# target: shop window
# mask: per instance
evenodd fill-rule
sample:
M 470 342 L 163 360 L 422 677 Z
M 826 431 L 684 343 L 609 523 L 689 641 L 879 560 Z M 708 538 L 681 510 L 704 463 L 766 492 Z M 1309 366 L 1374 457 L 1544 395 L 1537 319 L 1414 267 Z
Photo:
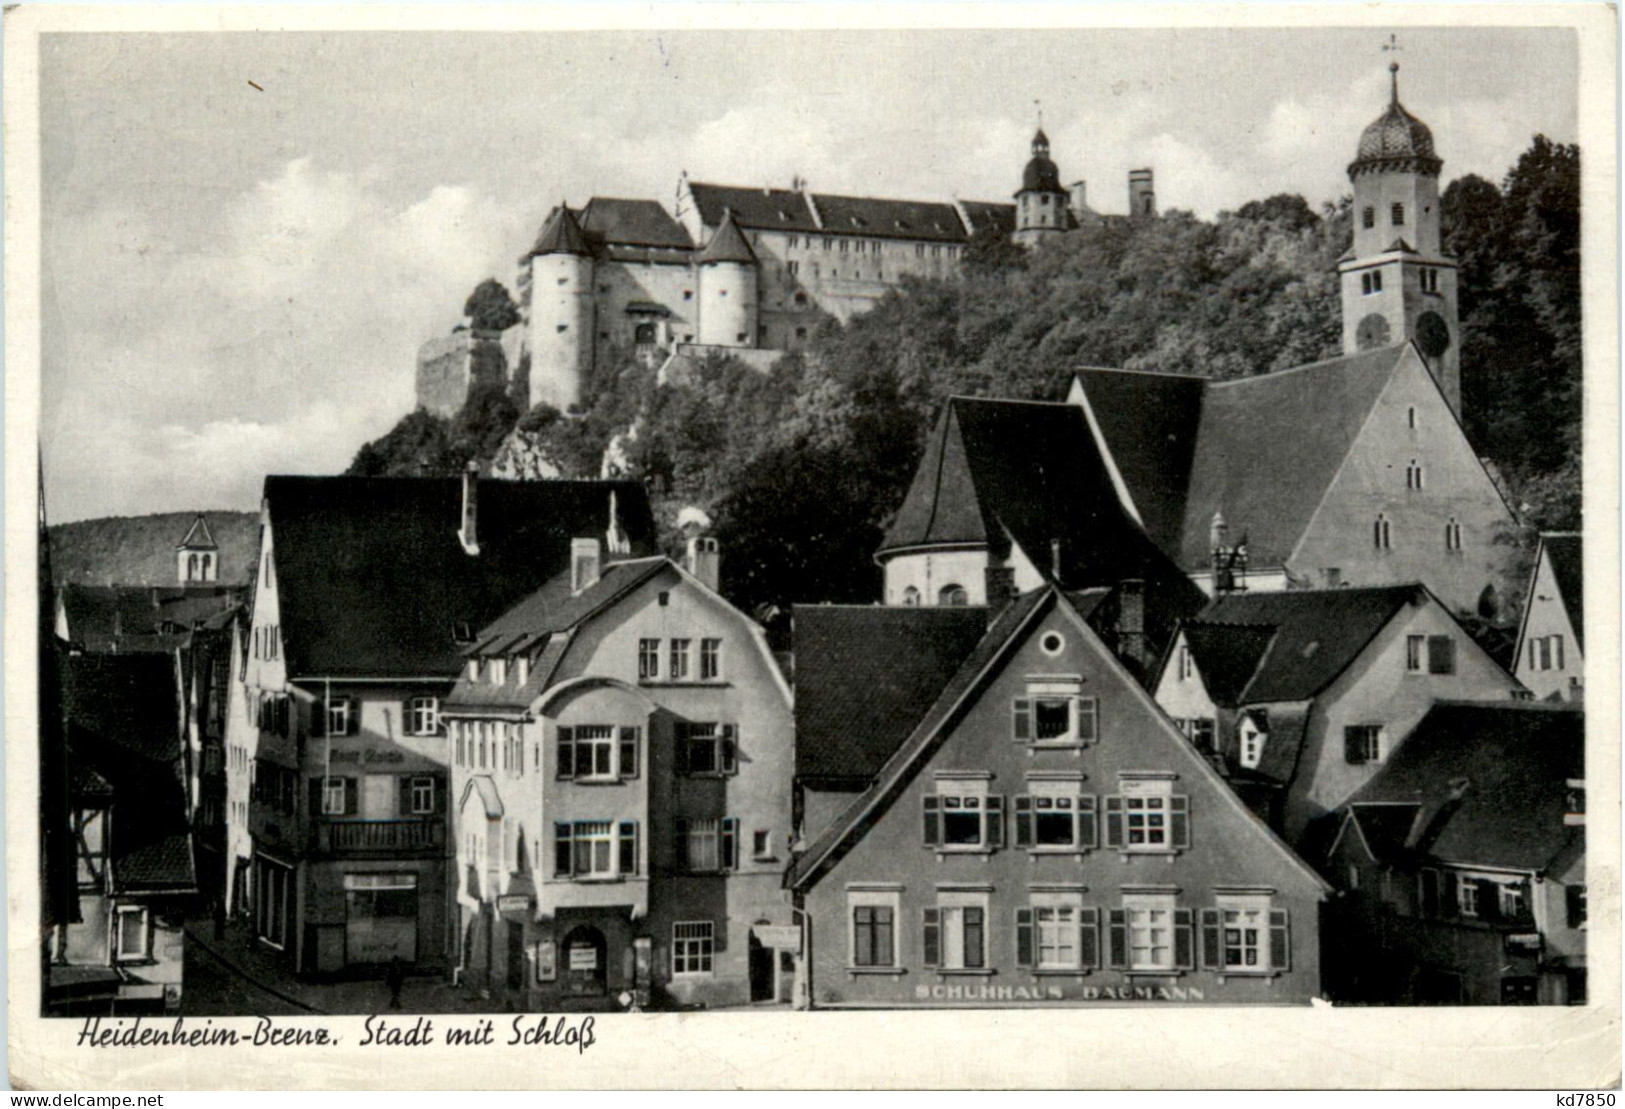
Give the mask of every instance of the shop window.
M 1029 907 L 1015 909 L 1017 966 L 1043 970 L 1084 970 L 1099 966 L 1098 909 L 1081 907 L 1081 896 L 1074 894 L 1035 894 Z
M 1125 970 L 1163 972 L 1193 967 L 1190 911 L 1177 908 L 1173 894 L 1138 894 L 1125 896 L 1122 908 L 1109 910 L 1111 965 Z
M 940 894 L 938 906 L 923 909 L 922 961 L 925 966 L 948 970 L 973 970 L 986 968 L 987 936 L 987 909 L 985 895 L 976 894 L 964 895 Z
M 1202 966 L 1228 974 L 1261 974 L 1284 971 L 1290 968 L 1290 948 L 1287 911 L 1273 908 L 1267 895 L 1237 895 L 1219 898 L 1216 907 L 1202 910 Z
M 896 906 L 895 899 L 887 900 L 884 895 L 867 895 L 856 893 L 851 895 L 850 912 L 851 920 L 850 951 L 852 967 L 888 968 L 897 966 L 895 935 Z
M 714 955 L 714 923 L 710 921 L 697 922 L 675 922 L 673 926 L 672 971 L 675 977 L 709 975 L 712 971 Z
M 1172 794 L 1172 782 L 1167 779 L 1126 779 L 1121 782 L 1120 793 L 1106 798 L 1106 846 L 1128 852 L 1160 853 L 1188 848 L 1190 836 L 1188 796 Z

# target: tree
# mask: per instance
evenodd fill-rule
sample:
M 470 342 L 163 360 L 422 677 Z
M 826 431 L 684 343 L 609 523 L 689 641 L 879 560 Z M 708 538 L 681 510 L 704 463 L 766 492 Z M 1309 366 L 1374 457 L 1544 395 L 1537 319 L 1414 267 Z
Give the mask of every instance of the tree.
M 384 476 L 451 476 L 458 473 L 460 464 L 452 448 L 448 421 L 419 408 L 405 417 L 383 437 L 363 445 L 346 471 L 349 476 L 377 477 Z
M 501 331 L 520 323 L 520 313 L 509 292 L 504 285 L 494 278 L 488 278 L 477 286 L 466 300 L 463 311 L 475 330 Z

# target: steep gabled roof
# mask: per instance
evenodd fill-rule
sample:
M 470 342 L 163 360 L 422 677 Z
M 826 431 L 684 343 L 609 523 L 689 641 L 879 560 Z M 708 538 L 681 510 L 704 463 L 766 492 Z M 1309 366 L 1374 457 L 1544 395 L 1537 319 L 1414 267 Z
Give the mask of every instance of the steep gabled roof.
M 622 246 L 691 249 L 693 244 L 688 232 L 659 202 L 653 200 L 593 197 L 581 211 L 579 224 L 581 232 L 590 246 Z
M 897 518 L 889 528 L 879 554 L 922 545 L 983 544 L 1000 551 L 1013 539 L 1044 575 L 1052 571 L 1052 542 L 1060 540 L 1060 583 L 1069 589 L 1113 584 L 1132 577 L 1167 584 L 1184 576 L 1125 512 L 1079 406 L 1065 404 L 952 397 L 946 405 Z
M 1585 830 L 1565 824 L 1569 780 L 1584 778 L 1585 713 L 1577 706 L 1543 703 L 1497 702 L 1479 703 L 1437 702 L 1378 773 L 1355 794 L 1350 804 L 1364 815 L 1372 802 L 1401 802 L 1419 805 L 1421 811 L 1405 842 L 1408 849 L 1448 863 L 1541 870 Z
M 802 605 L 793 609 L 796 674 L 796 777 L 869 781 L 906 738 L 987 630 L 987 609 L 980 607 L 910 607 Z
M 1077 371 L 1075 377 L 1148 533 L 1165 551 L 1181 550 L 1186 491 L 1189 485 L 1207 379 L 1192 376 L 1090 368 Z
M 966 242 L 968 237 L 954 205 L 946 203 L 846 196 L 818 193 L 812 199 L 821 218 L 821 229 L 824 233 L 956 243 Z
M 972 235 L 984 228 L 989 228 L 1009 234 L 1016 230 L 1016 213 L 1015 206 L 1010 204 L 976 201 L 959 201 L 959 207 L 963 213 Z
M 695 259 L 696 264 L 722 263 L 726 262 L 746 264 L 756 264 L 756 256 L 730 211 L 724 213 L 722 222 Z
M 510 666 L 506 681 L 499 685 L 483 679 L 471 683 L 465 674 L 460 675 L 445 703 L 448 711 L 487 708 L 526 709 L 550 684 L 574 629 L 664 571 L 678 572 L 671 560 L 658 556 L 607 564 L 595 584 L 577 593 L 572 591 L 572 572 L 567 568 L 479 631 L 464 655 L 471 658 L 529 656 L 534 659 L 525 683 L 520 684 L 516 670 Z
M 1404 855 L 1422 807 L 1419 802 L 1408 801 L 1404 802 L 1366 802 L 1349 805 L 1349 818 L 1367 846 L 1374 861 L 1388 863 L 1399 861 Z
M 1197 633 L 1212 636 L 1216 644 L 1222 644 L 1227 626 L 1244 625 L 1237 641 L 1255 647 L 1262 626 L 1275 631 L 1235 704 L 1310 701 L 1335 680 L 1364 650 L 1401 609 L 1410 604 L 1437 603 L 1419 583 L 1396 586 L 1231 594 L 1216 597 L 1187 630 L 1205 625 L 1213 630 Z
M 804 231 L 817 232 L 818 225 L 803 193 L 795 190 L 740 187 L 690 182 L 689 190 L 704 226 L 715 227 L 720 223 L 725 212 L 731 211 L 743 227 L 760 230 Z
M 213 550 L 218 549 L 204 514 L 199 513 L 183 538 L 176 546 L 176 550 L 185 549 Z
M 1203 398 L 1201 420 L 1185 499 L 1179 562 L 1188 569 L 1206 568 L 1210 561 L 1210 528 L 1214 514 L 1221 511 L 1234 538 L 1247 537 L 1254 566 L 1280 566 L 1291 555 L 1384 388 L 1409 346 L 1403 344 L 1279 372 L 1208 385 Z
M 1232 623 L 1216 624 L 1201 623 L 1201 616 L 1184 627 L 1185 641 L 1207 693 L 1217 705 L 1234 706 L 1243 703 L 1243 693 L 1274 638 L 1277 630 L 1273 624 L 1253 626 Z
M 655 526 L 643 486 L 631 481 L 478 481 L 478 555 L 467 554 L 458 538 L 462 500 L 461 478 L 267 477 L 265 494 L 275 546 L 283 648 L 290 677 L 454 677 L 462 666 L 461 647 L 453 636 L 458 624 L 482 628 L 568 567 L 570 539 L 606 535 L 612 496 L 634 557 L 655 551 Z
M 1549 560 L 1562 602 L 1569 617 L 1578 647 L 1584 652 L 1583 565 L 1583 539 L 1579 533 L 1546 533 L 1541 536 L 1541 545 Z

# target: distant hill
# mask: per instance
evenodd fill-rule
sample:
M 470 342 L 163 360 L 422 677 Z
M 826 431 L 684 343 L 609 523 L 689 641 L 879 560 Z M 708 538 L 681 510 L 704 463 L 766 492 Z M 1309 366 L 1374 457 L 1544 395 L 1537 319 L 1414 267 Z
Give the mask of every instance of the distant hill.
M 52 575 L 56 584 L 171 586 L 178 584 L 175 547 L 187 533 L 197 513 L 191 511 L 140 516 L 90 519 L 50 527 Z M 258 513 L 213 511 L 204 514 L 220 553 L 220 585 L 246 584 L 252 579 L 258 544 Z

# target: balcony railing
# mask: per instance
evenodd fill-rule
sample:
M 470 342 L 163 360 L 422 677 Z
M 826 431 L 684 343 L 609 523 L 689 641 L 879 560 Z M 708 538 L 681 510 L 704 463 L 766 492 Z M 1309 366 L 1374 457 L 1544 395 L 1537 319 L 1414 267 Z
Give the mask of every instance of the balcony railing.
M 370 820 L 318 821 L 315 827 L 315 849 L 320 852 L 377 851 L 409 851 L 440 848 L 444 843 L 444 827 L 442 821 L 431 819 L 398 819 L 394 820 Z

